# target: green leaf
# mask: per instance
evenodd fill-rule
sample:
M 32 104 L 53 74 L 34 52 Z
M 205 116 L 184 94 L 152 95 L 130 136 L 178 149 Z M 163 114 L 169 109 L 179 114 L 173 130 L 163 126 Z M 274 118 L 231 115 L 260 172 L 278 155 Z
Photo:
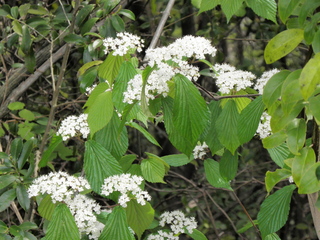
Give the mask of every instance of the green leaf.
M 308 194 L 316 192 L 320 190 L 320 183 L 317 178 L 316 173 L 316 168 L 320 165 L 320 161 L 316 163 L 316 159 L 315 154 L 312 148 L 303 148 L 300 152 L 301 154 L 294 157 L 292 164 L 292 175 L 295 183 L 298 187 L 298 193 L 301 194 Z
M 113 239 L 124 239 L 132 239 L 132 235 L 129 230 L 128 226 L 126 213 L 124 209 L 120 206 L 116 206 L 113 210 L 108 216 L 107 224 L 105 226 L 99 238 L 99 240 Z
M 165 163 L 161 158 L 154 156 L 149 156 L 149 158 L 147 159 L 142 160 L 141 165 L 141 171 L 144 178 L 147 181 L 154 183 L 156 182 L 165 183 L 163 179 L 165 175 L 166 171 L 164 163 Z
M 255 225 L 258 225 L 258 221 L 257 220 L 253 220 L 252 222 L 250 221 L 245 224 L 246 225 L 236 231 L 239 233 L 243 233 Z
M 85 20 L 91 13 L 95 6 L 94 4 L 89 4 L 87 5 L 86 5 L 78 11 L 77 15 L 75 19 L 75 22 L 76 26 L 80 27 L 83 23 Z
M 89 108 L 88 115 L 88 119 L 87 119 L 90 130 L 90 134 L 93 136 L 96 132 L 106 126 L 111 119 L 113 114 L 113 109 L 112 92 L 110 91 L 105 91 L 97 96 L 93 105 Z
M 233 191 L 228 180 L 227 182 L 220 174 L 220 169 L 219 163 L 212 159 L 208 159 L 210 158 L 204 160 L 204 166 L 206 177 L 209 183 L 213 186 L 217 188 L 224 188 Z
M 233 154 L 227 150 L 226 150 L 220 160 L 219 171 L 222 177 L 227 181 L 233 180 L 235 177 L 237 173 L 238 167 L 238 155 L 236 152 L 233 156 Z
M 0 16 L 5 17 L 6 17 L 6 16 L 11 14 L 10 11 L 11 13 L 10 8 L 10 6 L 6 4 L 5 4 L 1 6 L 0 9 Z
M 285 56 L 296 48 L 299 44 L 304 38 L 304 31 L 301 29 L 288 29 L 278 34 L 273 38 L 271 39 L 267 45 L 264 53 L 264 57 L 267 64 L 270 64 L 276 61 Z
M 85 34 L 89 32 L 99 19 L 100 18 L 95 17 L 97 18 L 91 18 L 86 21 L 80 29 L 81 31 L 81 35 L 85 36 Z
M 306 137 L 307 128 L 306 123 L 304 119 L 295 119 L 288 125 L 287 130 L 287 144 L 289 149 L 293 154 L 298 155 L 300 154 L 299 151 L 303 147 L 305 143 Z
M 173 155 L 168 155 L 160 157 L 165 161 L 165 162 L 171 166 L 176 167 L 185 165 L 189 163 L 194 159 L 192 158 L 190 158 L 184 154 L 171 154 Z
M 103 63 L 99 65 L 98 72 L 98 76 L 103 79 L 107 80 L 107 81 L 109 84 L 109 86 L 112 86 L 114 80 L 118 74 L 119 72 L 120 67 L 124 61 L 125 60 L 125 56 L 113 56 L 112 52 L 111 54 L 110 52 L 107 57 L 103 62 Z
M 22 27 L 20 23 L 16 20 L 15 19 L 12 23 L 12 28 L 14 31 L 16 33 L 21 36 L 23 35 L 22 31 Z
M 43 6 L 32 5 L 32 9 L 31 7 L 28 11 L 28 13 L 36 15 L 50 15 L 50 14 L 46 8 L 42 7 Z
M 287 114 L 284 113 L 281 105 L 278 106 L 273 113 L 272 116 L 270 123 L 270 125 L 273 133 L 274 132 L 275 133 L 285 128 L 292 120 L 298 116 L 298 115 L 302 110 L 304 106 L 302 102 L 303 101 L 300 101 L 294 106 L 293 107 L 289 113 Z
M 85 112 L 88 112 L 91 107 L 91 106 L 95 105 L 95 102 L 98 96 L 106 91 L 109 87 L 107 83 L 103 82 L 99 84 L 93 89 L 93 90 L 90 95 L 87 101 L 84 106 L 84 107 L 88 107 L 87 108 Z
M 55 204 L 53 203 L 50 195 L 46 195 L 41 201 L 38 207 L 38 211 L 41 217 L 42 217 L 50 221 L 51 221 L 52 217 L 53 214 L 55 209 L 58 204 L 58 203 Z
M 316 53 L 320 52 L 320 30 L 319 30 L 315 33 L 312 43 L 312 48 L 314 52 L 315 53 Z
M 62 137 L 60 136 L 54 135 L 51 140 L 49 146 L 44 152 L 38 166 L 41 167 L 45 167 L 50 159 L 51 154 L 53 153 L 62 141 Z
M 71 213 L 68 207 L 64 204 L 59 204 L 55 209 L 51 220 L 48 226 L 47 232 L 45 236 L 46 240 L 68 240 L 72 239 L 76 240 L 78 239 L 80 240 L 80 234 L 75 222 L 74 218 Z
M 101 65 L 99 64 L 103 63 L 103 61 L 97 60 L 95 61 L 93 61 L 85 63 L 78 71 L 77 74 L 79 76 L 83 75 L 87 70 L 94 66 Z
M 284 0 L 279 0 L 278 5 L 278 10 L 279 16 L 282 22 L 285 24 L 288 18 L 293 12 L 298 5 L 300 1 L 301 0 L 290 0 L 292 1 Z
M 265 238 L 265 240 L 281 240 L 279 236 L 275 233 L 271 233 L 273 234 L 268 234 Z
M 193 228 L 192 233 L 187 232 L 189 231 L 184 232 L 189 236 L 193 238 L 191 239 L 198 240 L 207 240 L 207 238 L 203 233 L 196 229 L 194 229 Z
M 219 126 L 216 126 L 216 122 L 218 118 L 221 113 L 221 109 L 219 101 L 211 101 L 208 106 L 208 107 L 210 111 L 210 116 L 209 120 L 210 122 L 208 127 L 208 131 L 206 135 L 204 140 L 209 147 L 212 153 L 213 154 L 214 154 L 219 150 L 223 148 L 222 144 L 220 142 L 218 137 L 218 133 L 217 128 L 219 128 Z
M 197 143 L 198 139 L 205 129 L 208 123 L 209 117 L 209 112 L 205 101 L 199 92 L 197 88 L 193 85 L 191 81 L 184 76 L 179 74 L 174 77 L 175 87 L 175 98 L 173 104 L 172 118 L 172 122 L 174 127 L 174 131 L 169 134 L 169 139 L 177 149 L 189 156 L 192 152 Z
M 231 18 L 239 9 L 242 5 L 244 1 L 245 0 L 236 0 L 230 1 L 226 0 L 222 0 L 221 3 L 221 7 L 223 11 L 227 18 L 227 22 L 229 22 Z
M 276 169 L 276 171 L 274 172 L 267 171 L 265 179 L 265 183 L 267 192 L 270 193 L 274 186 L 282 180 L 289 178 L 291 175 L 291 171 L 287 169 Z
M 283 142 L 283 143 L 275 147 L 267 149 L 269 153 L 271 158 L 278 166 L 282 168 L 284 165 L 284 160 L 290 157 L 291 154 L 288 148 L 286 143 Z
M 320 110 L 319 105 L 320 99 L 320 95 L 316 95 L 318 96 L 313 96 L 309 98 L 309 107 L 311 111 L 312 114 L 316 120 L 318 125 L 320 124 Z
M 111 18 L 111 22 L 114 29 L 118 32 L 123 32 L 125 29 L 125 24 L 121 17 L 118 15 L 113 15 Z
M 246 0 L 248 7 L 249 7 L 258 15 L 262 17 L 270 20 L 274 22 L 275 23 L 277 23 L 276 19 L 277 5 L 275 1 L 276 0 Z
M 127 203 L 126 211 L 127 219 L 128 224 L 136 234 L 138 237 L 138 239 L 141 239 L 141 236 L 145 230 L 149 227 L 152 222 L 154 218 L 154 210 L 150 204 L 151 203 L 147 202 L 143 206 L 133 199 Z
M 282 86 L 281 93 L 281 103 L 283 111 L 287 116 L 290 112 L 299 101 L 303 100 L 302 93 L 301 95 L 299 84 L 299 78 L 301 73 L 301 69 L 299 69 L 289 74 L 284 82 Z
M 312 96 L 315 91 L 320 83 L 320 53 L 318 53 L 311 59 L 310 59 L 303 69 L 300 76 L 299 81 L 301 91 L 302 95 L 305 100 L 309 100 L 307 99 Z
M 27 230 L 25 231 L 32 229 L 36 229 L 38 228 L 37 224 L 33 223 L 35 222 L 30 222 L 26 221 L 24 222 L 20 225 L 18 226 L 23 230 Z
M 35 116 L 34 113 L 29 110 L 25 109 L 24 109 L 20 111 L 19 112 L 19 116 L 24 119 L 28 121 L 32 121 L 35 120 Z
M 277 231 L 286 223 L 288 216 L 290 207 L 291 197 L 293 192 L 296 187 L 295 185 L 288 185 L 277 191 L 273 194 L 266 198 L 261 205 L 260 210 L 258 214 L 258 218 L 259 228 L 261 232 L 263 240 L 269 234 L 273 233 Z
M 7 209 L 10 205 L 10 204 L 16 197 L 16 193 L 15 189 L 10 189 L 0 195 L 0 212 L 2 212 Z
M 130 10 L 126 9 L 122 9 L 117 13 L 120 15 L 126 16 L 128 18 L 134 21 L 135 21 L 135 14 Z
M 19 13 L 22 18 L 24 18 L 26 16 L 29 9 L 31 5 L 30 3 L 26 3 L 28 4 L 24 4 L 20 5 L 18 11 L 19 9 Z
M 98 143 L 92 140 L 90 140 L 85 143 L 86 149 L 84 157 L 84 169 L 88 180 L 93 191 L 100 193 L 102 184 L 104 183 L 104 179 L 110 176 L 122 173 L 122 170 L 117 160 L 103 147 Z
M 266 84 L 264 88 L 263 95 L 262 99 L 267 108 L 269 108 L 277 101 L 278 101 L 281 94 L 281 89 L 284 82 L 287 77 L 290 73 L 291 72 L 287 70 L 283 70 L 279 72 L 272 76 Z
M 156 140 L 148 131 L 138 124 L 134 122 L 130 122 L 126 124 L 126 125 L 136 129 L 141 133 L 153 144 L 159 147 L 161 147 L 159 143 Z
M 94 82 L 97 78 L 97 71 L 98 67 L 96 66 L 88 69 L 84 74 L 79 77 L 80 89 L 81 93 L 84 93 L 88 87 L 93 87 L 93 84 Z M 91 97 L 91 94 L 90 95 Z
M 122 168 L 123 172 L 127 172 L 128 170 L 131 166 L 134 160 L 136 160 L 137 156 L 133 154 L 129 154 L 129 155 L 122 156 L 120 160 L 119 159 L 119 163 Z
M 199 14 L 205 11 L 206 11 L 210 10 L 214 8 L 218 5 L 220 4 L 221 0 L 202 0 L 200 5 Z
M 218 132 L 218 136 L 221 143 L 232 153 L 234 153 L 237 148 L 239 147 L 240 143 L 240 142 L 238 138 L 238 128 L 237 123 L 238 125 L 239 116 L 240 116 L 237 110 L 236 103 L 231 99 L 232 100 L 228 101 L 223 109 L 216 122 L 216 129 Z
M 32 45 L 32 41 L 31 36 L 29 30 L 29 26 L 27 25 L 23 25 L 22 28 L 22 39 L 21 44 L 20 46 L 23 53 L 26 54 L 30 51 Z
M 83 38 L 83 37 L 76 34 L 71 33 L 67 35 L 66 35 L 63 40 L 68 43 L 75 44 L 84 44 L 85 42 L 85 38 Z
M 285 140 L 287 136 L 286 135 L 284 130 L 280 131 L 279 131 L 267 137 L 262 140 L 263 146 L 263 147 L 267 149 L 274 148 L 282 144 Z
M 119 73 L 116 78 L 115 81 L 113 89 L 113 99 L 115 107 L 121 112 L 127 104 L 123 101 L 124 99 L 124 93 L 127 89 L 128 82 L 137 74 L 137 70 L 136 69 L 131 62 L 127 61 L 124 61 L 120 67 Z
M 16 195 L 19 203 L 22 208 L 26 211 L 29 209 L 30 205 L 30 199 L 27 192 L 26 187 L 22 184 L 18 184 L 16 190 Z
M 27 141 L 23 144 L 23 148 L 21 153 L 17 162 L 19 170 L 20 169 L 22 169 L 27 160 L 28 159 L 33 148 L 33 140 L 29 140 Z
M 0 178 L 0 189 L 3 189 L 8 186 L 16 180 L 16 177 L 13 175 L 1 175 Z
M 13 102 L 8 105 L 8 109 L 12 111 L 16 110 L 20 110 L 24 108 L 25 106 L 25 104 L 21 102 Z
M 258 97 L 253 101 L 245 108 L 243 110 L 240 115 L 238 123 L 238 136 L 240 143 L 240 144 L 248 142 L 255 134 L 257 129 L 260 122 L 260 118 L 262 114 L 264 109 L 264 105 L 262 101 L 262 97 Z
M 304 26 L 305 22 L 308 16 L 309 18 L 315 10 L 320 6 L 320 2 L 316 0 L 307 0 L 309 1 L 304 1 L 302 5 L 301 9 L 299 13 L 298 20 L 299 18 L 299 24 L 300 26 Z
M 109 123 L 95 134 L 94 136 L 94 140 L 99 143 L 106 149 L 118 160 L 124 155 L 128 148 L 128 135 L 126 127 L 123 126 L 120 136 L 118 132 L 121 122 L 117 114 L 113 114 L 113 115 Z
M 24 56 L 24 62 L 25 66 L 29 73 L 33 73 L 35 69 L 36 65 L 36 62 L 35 55 L 32 48 L 31 48 L 30 52 Z
M 12 141 L 11 146 L 10 153 L 12 157 L 15 161 L 19 161 L 18 160 L 23 148 L 23 142 L 21 138 L 16 138 Z

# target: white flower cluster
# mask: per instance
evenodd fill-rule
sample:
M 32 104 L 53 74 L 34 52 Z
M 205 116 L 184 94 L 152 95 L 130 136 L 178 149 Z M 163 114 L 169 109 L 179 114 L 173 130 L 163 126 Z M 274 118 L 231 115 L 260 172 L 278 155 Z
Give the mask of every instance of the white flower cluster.
M 141 183 L 143 182 L 143 178 L 139 176 L 135 175 L 132 175 L 127 173 L 127 174 L 114 175 L 109 177 L 104 180 L 104 183 L 101 188 L 101 194 L 107 196 L 116 191 L 121 193 L 119 194 L 121 194 L 118 200 L 118 203 L 123 207 L 127 207 L 127 202 L 128 202 L 132 199 L 130 198 L 135 198 L 139 204 L 144 205 L 145 205 L 146 201 L 150 201 L 151 200 L 151 196 L 149 195 L 147 191 L 143 191 L 140 187 Z
M 164 212 L 160 217 L 160 226 L 164 227 L 166 225 L 164 224 L 169 224 L 171 229 L 174 234 L 183 233 L 185 232 L 184 227 L 191 235 L 193 231 L 197 226 L 197 222 L 196 222 L 194 217 L 189 217 L 191 218 L 186 217 L 181 211 L 177 210 L 170 212 Z
M 90 132 L 90 130 L 87 121 L 88 114 L 82 114 L 78 116 L 78 117 L 73 115 L 68 117 L 62 121 L 61 125 L 57 133 L 57 135 L 61 135 L 63 139 L 63 141 L 65 141 L 72 137 L 76 136 L 78 134 L 82 134 L 82 137 L 86 139 Z
M 266 84 L 271 77 L 280 71 L 281 70 L 276 69 L 272 69 L 272 70 L 267 71 L 263 73 L 259 79 L 258 78 L 254 87 L 258 92 L 258 93 L 262 95 L 263 94 L 263 90 Z
M 137 36 L 129 33 L 127 32 L 119 32 L 121 33 L 117 33 L 117 37 L 113 38 L 109 37 L 103 40 L 103 45 L 105 46 L 105 50 L 104 50 L 106 54 L 114 50 L 113 55 L 115 56 L 120 55 L 118 56 L 122 56 L 128 53 L 128 51 L 135 49 L 139 52 L 141 52 L 144 45 L 144 40 Z
M 203 156 L 206 155 L 206 151 L 208 147 L 206 143 L 202 143 L 204 144 L 199 144 L 195 147 L 193 151 L 193 155 L 195 159 L 202 159 Z
M 163 227 L 167 224 L 169 224 L 172 232 L 165 232 L 161 230 L 157 232 L 157 234 L 150 235 L 147 240 L 163 240 L 167 239 L 172 240 L 176 240 L 180 239 L 176 236 L 173 235 L 177 235 L 181 233 L 185 233 L 185 228 L 188 232 L 188 233 L 192 234 L 193 230 L 197 227 L 197 223 L 193 217 L 187 218 L 181 211 L 177 210 L 170 212 L 165 212 L 160 216 L 160 220 L 159 224 Z
M 257 129 L 257 134 L 259 134 L 261 139 L 268 137 L 272 132 L 270 124 L 271 117 L 267 112 L 263 112 L 263 113 L 260 119 L 260 122 Z
M 160 230 L 156 233 L 158 234 L 152 234 L 148 236 L 147 240 L 179 240 L 179 237 L 178 236 L 174 236 L 174 233 L 172 232 L 165 232 L 161 230 Z
M 43 175 L 34 180 L 31 185 L 28 189 L 28 194 L 30 198 L 36 196 L 40 195 L 49 194 L 51 197 L 53 203 L 62 202 L 66 204 L 69 208 L 71 212 L 75 219 L 78 228 L 80 233 L 85 233 L 89 235 L 90 239 L 98 239 L 99 236 L 105 225 L 97 221 L 95 214 L 101 213 L 100 205 L 93 200 L 84 195 L 78 193 L 91 188 L 87 180 L 82 177 L 75 177 L 63 172 L 52 173 L 52 172 L 47 175 Z
M 219 88 L 220 92 L 223 94 L 228 94 L 233 90 L 239 91 L 246 88 L 251 86 L 252 84 L 252 80 L 256 79 L 255 78 L 255 75 L 248 71 L 236 70 L 236 68 L 227 64 L 215 64 L 214 67 L 215 71 L 217 72 L 216 77 L 217 78 L 216 83 Z
M 202 37 L 186 36 L 184 38 L 178 39 L 174 42 L 166 47 L 161 47 L 153 49 L 148 49 L 146 52 L 146 60 L 148 61 L 148 65 L 152 67 L 156 66 L 156 69 L 149 75 L 145 88 L 145 92 L 147 99 L 154 99 L 154 94 L 161 94 L 165 97 L 169 90 L 167 82 L 171 80 L 173 76 L 179 73 L 185 76 L 190 80 L 197 80 L 199 76 L 199 69 L 193 65 L 189 64 L 187 60 L 191 58 L 198 59 L 204 59 L 206 54 L 214 56 L 216 52 L 216 48 L 213 47 L 208 40 Z M 135 100 L 140 100 L 142 88 L 142 77 L 140 73 L 128 82 L 128 86 L 127 90 L 124 94 L 124 102 L 131 103 Z
M 293 175 L 292 177 L 291 175 L 288 179 L 289 183 L 294 183 Z
M 86 93 L 85 93 L 88 97 L 90 95 L 97 85 L 98 84 L 94 84 L 91 86 L 86 88 Z

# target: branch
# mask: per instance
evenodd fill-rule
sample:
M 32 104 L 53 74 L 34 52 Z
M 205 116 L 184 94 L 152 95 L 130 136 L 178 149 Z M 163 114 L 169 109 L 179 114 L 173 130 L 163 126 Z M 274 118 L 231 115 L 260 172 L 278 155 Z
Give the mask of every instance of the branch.
M 4 117 L 9 111 L 10 110 L 6 107 L 12 102 L 13 102 L 17 101 L 28 88 L 50 67 L 50 59 L 48 59 L 31 75 L 17 87 L 16 87 L 1 105 L 0 108 L 0 118 Z M 54 63 L 61 58 L 64 54 L 66 50 L 66 45 L 65 43 L 58 51 L 53 54 L 52 59 L 52 63 Z M 20 74 L 22 75 L 18 74 L 22 77 L 23 73 L 19 71 Z
M 165 24 L 172 8 L 174 4 L 175 0 L 169 0 L 168 4 L 166 8 L 163 13 L 162 17 L 159 23 L 155 33 L 149 47 L 149 49 L 151 49 L 155 48 L 159 39 Z

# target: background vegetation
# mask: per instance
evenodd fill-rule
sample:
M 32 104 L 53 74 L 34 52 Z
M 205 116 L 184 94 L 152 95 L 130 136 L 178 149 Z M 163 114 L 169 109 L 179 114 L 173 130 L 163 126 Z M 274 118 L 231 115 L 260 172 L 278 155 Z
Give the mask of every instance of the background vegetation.
M 48 0 L 14 1 L 0 1 L 0 131 L 0 152 L 12 153 L 12 145 L 18 137 L 23 140 L 25 150 L 34 157 L 21 167 L 26 172 L 31 171 L 38 158 L 37 154 L 43 154 L 52 135 L 61 120 L 70 115 L 79 115 L 87 98 L 83 90 L 93 81 L 95 72 L 90 72 L 79 77 L 79 70 L 86 62 L 103 59 L 104 53 L 100 51 L 98 39 L 94 34 L 86 35 L 87 31 L 97 33 L 104 37 L 115 36 L 117 32 L 126 30 L 142 37 L 147 48 L 151 42 L 168 1 L 164 0 L 80 1 Z M 146 188 L 153 197 L 153 206 L 158 214 L 167 210 L 182 209 L 197 216 L 198 228 L 210 239 L 230 240 L 235 239 L 260 239 L 256 229 L 252 228 L 244 233 L 237 231 L 249 223 L 248 216 L 255 220 L 260 207 L 267 194 L 264 182 L 266 172 L 278 168 L 263 147 L 259 138 L 255 137 L 240 148 L 239 168 L 236 178 L 230 183 L 235 192 L 213 187 L 205 178 L 203 161 L 195 160 L 183 167 L 173 167 L 165 178 L 166 184 L 156 183 L 148 183 Z M 267 64 L 264 60 L 264 50 L 269 40 L 286 28 L 278 18 L 278 24 L 257 15 L 245 5 L 229 21 L 219 6 L 199 14 L 199 10 L 188 0 L 177 0 L 174 5 L 156 46 L 165 46 L 182 36 L 189 35 L 198 35 L 209 39 L 218 50 L 215 61 L 219 63 L 229 63 L 243 70 L 248 70 L 259 76 L 265 71 L 273 68 L 294 70 L 301 68 L 310 57 L 310 50 L 301 46 L 282 59 L 272 64 Z M 278 232 L 281 239 L 317 239 L 314 229 L 306 195 L 294 194 L 288 223 Z M 84 142 L 76 137 L 64 144 L 60 144 L 47 158 L 39 171 L 39 175 L 49 172 L 53 169 L 66 171 L 72 174 L 82 171 Z M 169 141 L 162 124 L 149 125 L 149 130 L 163 148 L 157 147 L 149 142 L 139 131 L 129 129 L 129 153 L 137 154 L 138 160 L 144 158 L 144 151 L 160 156 L 178 153 Z M 18 199 L 10 204 L 9 208 L 0 205 L 1 212 L 0 219 L 9 226 L 21 223 L 33 213 Z M 209 91 L 216 92 L 217 88 L 213 82 L 202 77 L 196 82 Z M 26 188 L 28 182 L 25 178 L 23 184 L 16 183 L 18 188 Z M 33 229 L 33 234 L 39 238 L 44 234 Z M 61 83 L 61 89 L 54 89 L 57 82 Z M 0 174 L 7 168 L 2 162 Z M 144 59 L 144 51 L 137 57 Z M 5 192 L 7 188 L 1 188 L 0 195 Z M 18 101 L 22 104 L 8 105 Z M 53 110 L 53 118 L 48 117 Z M 37 221 L 38 226 L 45 223 Z M 281 182 L 275 189 L 282 187 Z M 199 63 L 200 68 L 206 67 Z

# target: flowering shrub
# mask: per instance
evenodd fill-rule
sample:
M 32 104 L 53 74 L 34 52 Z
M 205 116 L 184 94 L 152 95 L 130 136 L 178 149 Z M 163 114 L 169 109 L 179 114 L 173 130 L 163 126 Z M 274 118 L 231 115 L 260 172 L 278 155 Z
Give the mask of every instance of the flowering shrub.
M 48 18 L 52 14 L 41 7 L 25 4 L 21 7 L 11 8 L 7 4 L 0 8 L 0 15 L 12 20 L 14 34 L 7 42 L 22 40 L 17 53 L 26 58 L 24 62 L 27 70 L 34 78 L 36 63 L 32 42 L 45 39 L 50 42 L 52 48 L 58 38 L 67 43 L 60 76 L 55 86 L 49 117 L 44 122 L 42 117 L 26 109 L 17 102 L 9 106 L 24 122 L 19 128 L 21 138 L 14 139 L 7 153 L 1 153 L 1 182 L 0 210 L 5 211 L 10 205 L 22 225 L 7 226 L 4 222 L 0 222 L 0 236 L 10 240 L 10 234 L 20 238 L 37 239 L 29 230 L 42 228 L 39 234 L 47 240 L 64 239 L 178 239 L 182 234 L 196 240 L 207 240 L 205 234 L 198 230 L 197 222 L 200 217 L 190 206 L 183 211 L 157 212 L 154 202 L 163 194 L 153 195 L 154 186 L 168 183 L 169 188 L 171 168 L 185 165 L 192 162 L 201 172 L 202 176 L 213 188 L 226 190 L 238 201 L 246 214 L 249 223 L 239 230 L 230 222 L 235 231 L 242 239 L 241 232 L 254 227 L 262 239 L 279 239 L 276 233 L 287 221 L 290 208 L 291 196 L 296 189 L 299 194 L 307 194 L 314 219 L 320 219 L 320 213 L 315 204 L 320 187 L 319 138 L 319 72 L 320 67 L 319 26 L 315 25 L 313 12 L 320 6 L 297 1 L 289 4 L 279 0 L 279 17 L 285 24 L 292 14 L 299 14 L 298 23 L 272 38 L 266 47 L 264 56 L 267 63 L 273 63 L 288 54 L 302 42 L 314 55 L 303 68 L 294 71 L 274 69 L 263 73 L 260 77 L 225 63 L 216 63 L 217 49 L 204 37 L 186 36 L 176 39 L 166 46 L 146 49 L 144 40 L 138 36 L 125 31 L 121 14 L 133 20 L 135 15 L 130 11 L 117 8 L 112 1 L 98 1 L 100 9 L 96 11 L 95 4 L 84 1 L 73 1 L 70 7 L 74 10 L 73 14 L 66 13 L 63 6 L 56 8 L 63 17 L 74 16 L 72 24 L 65 26 L 68 21 Z M 263 200 L 256 219 L 252 219 L 235 193 L 234 181 L 238 174 L 240 147 L 253 138 L 261 140 L 262 144 L 278 167 L 275 171 L 267 171 L 265 178 L 265 186 L 269 196 Z M 83 50 L 82 67 L 78 70 L 79 84 L 82 93 L 86 93 L 88 98 L 75 103 L 84 102 L 83 113 L 78 116 L 68 116 L 58 124 L 58 131 L 54 130 L 54 116 L 60 94 L 66 95 L 61 88 L 72 43 Z M 150 124 L 160 124 L 162 131 L 178 153 L 161 156 L 147 152 L 137 154 L 130 150 L 129 136 L 132 128 L 156 147 L 163 147 L 149 131 Z M 276 22 L 276 4 L 274 0 L 262 1 L 245 0 L 246 5 L 265 18 Z M 181 176 L 183 180 L 194 187 L 204 200 L 206 209 L 210 210 L 207 199 L 218 205 L 201 185 Z M 74 161 L 73 175 L 60 171 L 56 172 L 55 158 Z M 239 0 L 235 6 L 229 1 L 222 1 L 221 6 L 229 19 L 244 2 Z M 40 225 L 26 223 L 17 208 L 16 203 L 27 213 L 25 219 L 33 220 L 36 209 Z M 210 0 L 192 1 L 203 11 L 216 7 Z M 32 122 L 46 126 L 41 142 L 28 132 L 42 132 Z M 45 16 L 42 23 L 38 25 L 30 21 L 21 27 L 21 21 L 28 17 L 37 22 L 33 15 Z M 43 32 L 41 28 L 56 21 L 55 31 Z M 104 23 L 97 28 L 97 32 L 89 32 L 100 18 L 104 18 Z M 63 32 L 68 28 L 72 33 L 53 39 L 57 32 Z M 215 92 L 202 86 L 201 81 L 210 82 Z M 273 193 L 275 185 L 287 179 L 283 187 Z M 306 137 L 309 124 L 313 126 L 312 138 Z M 52 83 L 55 83 L 55 69 L 51 66 Z M 182 206 L 198 205 L 195 200 L 188 202 Z M 214 216 L 207 214 L 214 226 Z M 69 139 L 76 140 L 81 137 L 73 146 Z M 204 229 L 206 224 L 201 224 L 198 229 Z M 11 129 L 6 122 L 6 131 Z M 318 234 L 320 226 L 315 226 Z M 174 172 L 171 177 L 180 175 Z M 202 63 L 201 70 L 197 63 Z

